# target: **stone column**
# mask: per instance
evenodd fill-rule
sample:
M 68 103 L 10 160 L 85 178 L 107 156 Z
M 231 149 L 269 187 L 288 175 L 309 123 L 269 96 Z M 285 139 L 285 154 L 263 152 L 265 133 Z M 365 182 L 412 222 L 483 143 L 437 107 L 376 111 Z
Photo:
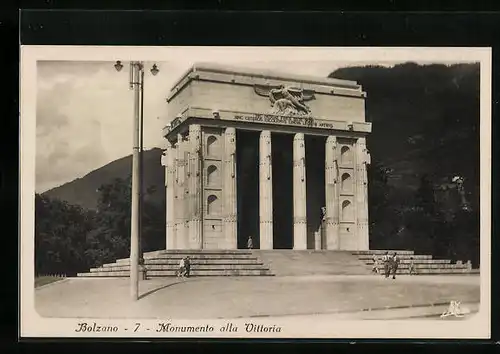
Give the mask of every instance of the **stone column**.
M 237 204 L 236 183 L 237 179 L 236 172 L 236 132 L 235 128 L 226 128 L 225 131 L 223 170 L 223 188 L 224 216 L 223 223 L 225 239 L 225 244 L 227 249 L 237 249 Z
M 337 160 L 338 156 L 337 151 L 337 141 L 335 136 L 328 136 L 325 147 L 325 189 L 326 211 L 326 216 L 324 224 L 326 236 L 326 249 L 331 250 L 339 250 L 339 207 L 338 174 L 338 169 Z
M 367 165 L 370 164 L 370 155 L 366 147 L 366 138 L 359 138 L 356 145 L 356 192 L 357 228 L 358 250 L 369 250 L 369 234 L 368 211 L 368 190 L 367 169 Z
M 202 217 L 201 172 L 201 145 L 202 140 L 201 133 L 201 126 L 197 124 L 191 124 L 189 127 L 189 155 L 187 174 L 189 185 L 189 197 L 188 201 L 189 207 L 189 226 L 188 230 L 190 247 L 194 249 L 202 249 L 203 244 L 202 239 Z
M 270 131 L 262 131 L 260 135 L 259 148 L 259 198 L 260 236 L 260 249 L 273 249 L 273 209 L 272 186 L 272 159 L 271 154 L 272 150 L 271 137 Z
M 184 158 L 185 144 L 181 134 L 178 134 L 178 138 L 176 150 L 177 150 L 176 169 L 176 181 L 177 187 L 175 212 L 176 214 L 176 225 L 177 245 L 178 249 L 186 249 L 188 246 L 185 224 L 185 212 L 186 214 L 185 205 L 185 162 Z
M 293 249 L 298 250 L 303 250 L 307 249 L 307 228 L 306 187 L 306 172 L 305 145 L 304 134 L 299 133 L 294 135 L 293 146 L 293 208 L 294 236 Z
M 184 229 L 183 233 L 185 242 L 185 249 L 191 249 L 193 246 L 190 241 L 189 235 L 189 222 L 191 209 L 189 187 L 190 189 L 189 180 L 187 175 L 188 169 L 188 163 L 190 156 L 190 152 L 189 135 L 183 138 L 182 147 L 183 152 L 182 167 L 182 185 L 183 197 L 182 201 L 183 205 L 183 213 L 182 224 Z
M 166 197 L 166 249 L 171 250 L 177 247 L 176 237 L 175 216 L 175 210 L 176 206 L 175 201 L 175 159 L 176 149 L 171 146 L 168 142 L 163 158 L 166 171 L 165 175 Z

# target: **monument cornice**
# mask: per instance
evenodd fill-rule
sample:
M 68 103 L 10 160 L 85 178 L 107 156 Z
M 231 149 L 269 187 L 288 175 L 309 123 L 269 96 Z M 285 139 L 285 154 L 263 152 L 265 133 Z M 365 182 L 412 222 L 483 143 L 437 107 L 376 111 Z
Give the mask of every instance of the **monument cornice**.
M 300 128 L 301 130 L 316 131 L 321 135 L 338 134 L 348 136 L 356 135 L 359 136 L 365 136 L 371 132 L 371 123 L 367 122 L 356 122 L 333 120 L 323 118 L 309 117 L 283 116 L 264 113 L 257 113 L 237 111 L 229 111 L 221 110 L 217 112 L 217 117 L 214 117 L 214 113 L 211 109 L 192 107 L 188 107 L 168 126 L 163 129 L 163 136 L 167 137 L 175 135 L 185 129 L 187 120 L 197 119 L 199 124 L 225 127 L 230 126 L 244 130 L 246 126 L 252 130 L 263 130 L 267 129 L 279 131 L 279 127 L 283 127 Z
M 337 79 L 279 73 L 271 71 L 255 71 L 236 68 L 232 69 L 225 66 L 203 64 L 193 66 L 175 83 L 166 99 L 168 103 L 192 81 L 197 80 L 247 86 L 262 85 L 269 85 L 292 84 L 297 85 L 304 89 L 311 90 L 317 93 L 329 95 L 346 96 L 356 98 L 366 98 L 366 92 L 362 91 L 362 87 L 354 81 Z

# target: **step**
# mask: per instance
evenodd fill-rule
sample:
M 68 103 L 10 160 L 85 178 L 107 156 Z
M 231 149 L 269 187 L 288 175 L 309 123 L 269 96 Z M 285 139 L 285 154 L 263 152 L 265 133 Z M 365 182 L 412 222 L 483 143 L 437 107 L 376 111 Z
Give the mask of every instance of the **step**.
M 228 254 L 235 255 L 248 254 L 252 254 L 252 251 L 248 250 L 208 250 L 202 249 L 204 250 L 163 250 L 151 252 L 144 252 L 144 255 L 165 254 L 178 254 L 185 255 L 208 254 Z
M 190 260 L 216 259 L 231 260 L 257 260 L 257 257 L 250 254 L 206 254 L 208 255 L 200 254 L 193 255 L 189 255 Z M 150 256 L 144 257 L 145 260 L 156 259 L 172 259 L 179 260 L 186 257 L 188 255 L 176 254 L 161 254 L 154 256 Z M 128 260 L 128 258 L 122 260 Z
M 256 258 L 252 259 L 191 259 L 191 265 L 206 264 L 218 264 L 223 265 L 228 264 L 226 265 L 237 264 L 261 264 L 263 263 Z M 155 259 L 145 259 L 145 265 L 170 264 L 178 266 L 179 261 L 175 259 L 164 259 L 159 258 Z M 114 263 L 104 264 L 103 267 L 116 266 L 117 264 L 122 265 L 126 265 L 130 262 L 120 262 L 118 263 Z
M 201 265 L 191 266 L 191 271 L 200 270 L 250 270 L 269 270 L 269 268 L 261 264 L 257 264 L 251 265 L 246 264 L 218 265 L 205 264 Z M 91 272 L 102 271 L 116 271 L 129 270 L 129 265 L 119 265 L 115 266 L 111 266 L 99 268 L 91 268 L 90 270 Z M 179 266 L 175 265 L 146 265 L 146 270 L 177 270 Z
M 348 251 L 316 250 L 255 250 L 252 252 L 260 258 L 264 263 L 270 267 L 274 274 L 279 275 L 294 276 L 318 274 L 332 275 L 335 274 L 353 275 L 370 274 L 370 267 L 368 266 L 356 256 Z
M 431 255 L 412 255 L 408 254 L 400 255 L 398 253 L 398 258 L 402 259 L 400 260 L 407 259 L 409 260 L 411 256 L 414 260 L 420 259 L 432 259 L 433 256 Z M 365 260 L 372 260 L 373 258 L 373 254 L 369 255 L 357 255 L 358 259 Z M 376 255 L 379 260 L 381 259 L 383 255 Z
M 211 256 L 213 257 L 190 257 L 191 264 L 201 261 L 211 262 L 212 261 L 222 261 L 227 263 L 231 263 L 239 261 L 254 262 L 259 262 L 259 259 L 256 257 L 247 257 L 249 256 L 236 258 L 222 257 L 217 257 Z M 182 257 L 164 257 L 160 258 L 159 257 L 155 258 L 144 258 L 144 263 L 155 263 L 164 261 L 168 261 L 179 264 Z M 114 263 L 123 264 L 129 264 L 131 260 L 127 259 L 119 259 Z
M 191 261 L 200 260 L 214 259 L 231 260 L 253 260 L 257 261 L 258 258 L 249 254 L 197 254 L 193 255 L 189 255 Z M 186 255 L 178 254 L 159 254 L 154 256 L 144 256 L 144 261 L 151 260 L 167 259 L 176 260 L 178 263 Z M 130 259 L 128 258 L 123 258 L 116 261 L 118 263 L 128 263 Z
M 385 254 L 387 251 L 390 255 L 394 254 L 394 252 L 398 254 L 399 255 L 413 255 L 415 251 L 407 250 L 363 250 L 361 251 L 351 251 L 352 254 L 359 255 L 370 255 L 377 254 L 375 255 Z
M 419 264 L 415 264 L 415 268 L 418 269 L 468 269 L 467 265 L 447 264 L 423 264 L 425 265 Z M 409 269 L 409 265 L 407 264 L 400 264 L 397 269 Z M 384 269 L 384 265 L 380 265 L 376 268 L 380 269 Z
M 415 264 L 450 264 L 452 260 L 446 260 L 438 259 L 440 260 L 434 259 L 414 259 L 413 262 Z M 412 260 L 406 259 L 401 259 L 399 264 L 410 264 Z M 372 259 L 363 259 L 364 263 L 372 265 L 374 263 Z M 381 264 L 384 262 L 380 261 L 378 262 Z
M 273 276 L 272 272 L 268 270 L 263 269 L 259 269 L 243 270 L 239 269 L 240 270 L 194 270 L 190 273 L 192 277 L 205 276 Z M 129 277 L 129 271 L 99 271 L 101 272 L 78 273 L 77 276 L 80 277 Z M 161 277 L 176 276 L 176 270 L 156 270 L 154 271 L 148 271 L 147 274 L 148 277 Z
M 423 275 L 430 274 L 428 275 L 441 274 L 478 274 L 478 272 L 465 269 L 455 269 L 451 268 L 453 269 L 417 269 L 417 275 Z M 397 269 L 399 270 L 395 273 L 398 275 L 399 274 L 409 274 L 408 268 L 403 270 Z M 383 275 L 382 271 L 379 275 Z

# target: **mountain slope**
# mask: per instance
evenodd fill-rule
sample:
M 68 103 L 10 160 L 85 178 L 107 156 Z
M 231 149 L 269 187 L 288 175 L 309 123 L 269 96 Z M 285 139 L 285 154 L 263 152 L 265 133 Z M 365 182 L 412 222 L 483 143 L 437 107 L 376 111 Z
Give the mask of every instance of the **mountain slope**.
M 434 183 L 438 184 L 445 180 L 449 183 L 451 178 L 456 175 L 465 176 L 465 188 L 472 204 L 477 207 L 479 196 L 479 97 L 480 91 L 479 64 L 460 64 L 448 66 L 435 64 L 429 65 L 420 65 L 412 63 L 405 63 L 391 68 L 372 66 L 343 68 L 331 73 L 329 77 L 358 81 L 367 93 L 366 108 L 367 121 L 373 122 L 373 131 L 367 139 L 367 144 L 372 156 L 372 160 L 392 170 L 389 177 L 392 185 L 402 190 L 416 190 L 421 176 L 427 174 Z
M 130 155 L 114 161 L 89 173 L 83 177 L 79 178 L 43 193 L 42 194 L 48 197 L 66 201 L 71 204 L 75 204 L 90 209 L 95 209 L 97 206 L 98 194 L 97 189 L 103 184 L 109 183 L 116 178 L 125 178 L 131 174 L 132 166 L 132 156 Z M 164 198 L 164 168 L 161 164 L 161 160 L 162 150 L 157 148 L 143 152 L 144 174 L 144 187 L 154 186 L 155 190 L 151 195 L 150 200 L 160 205 Z

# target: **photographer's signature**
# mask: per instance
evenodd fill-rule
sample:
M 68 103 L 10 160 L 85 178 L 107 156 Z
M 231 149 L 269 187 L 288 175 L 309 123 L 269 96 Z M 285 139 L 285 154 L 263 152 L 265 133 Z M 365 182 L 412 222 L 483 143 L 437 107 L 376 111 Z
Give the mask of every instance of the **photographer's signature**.
M 440 317 L 445 318 L 450 316 L 459 317 L 457 318 L 465 317 L 465 315 L 470 313 L 470 310 L 466 308 L 461 306 L 461 302 L 457 301 L 451 301 L 449 306 L 447 310 L 442 313 Z

